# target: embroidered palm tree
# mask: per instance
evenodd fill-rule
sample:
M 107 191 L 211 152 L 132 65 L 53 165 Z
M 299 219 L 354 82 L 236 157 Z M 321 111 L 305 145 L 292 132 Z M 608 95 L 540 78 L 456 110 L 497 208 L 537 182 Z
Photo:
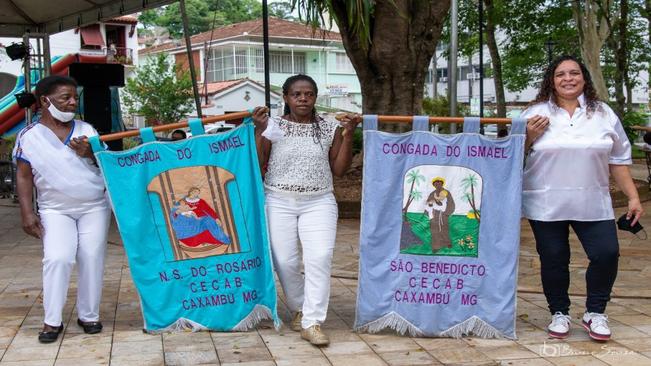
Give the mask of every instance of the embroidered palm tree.
M 421 183 L 425 181 L 425 177 L 420 174 L 419 170 L 412 170 L 407 174 L 406 183 L 411 184 L 406 205 L 403 209 L 403 214 L 406 213 L 411 203 L 416 199 L 422 199 L 422 193 L 419 191 L 414 191 L 414 188 Z
M 478 222 L 480 222 L 480 213 L 476 206 L 475 197 L 475 191 L 474 189 L 475 185 L 478 185 L 478 176 L 474 174 L 470 174 L 462 180 L 462 187 L 465 192 L 462 198 L 469 203 Z

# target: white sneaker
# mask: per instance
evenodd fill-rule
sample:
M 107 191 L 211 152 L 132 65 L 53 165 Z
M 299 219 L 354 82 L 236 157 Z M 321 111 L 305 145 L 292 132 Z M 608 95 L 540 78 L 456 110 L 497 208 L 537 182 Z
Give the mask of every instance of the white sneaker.
M 582 320 L 583 327 L 588 331 L 590 337 L 595 340 L 602 341 L 606 341 L 610 339 L 611 335 L 611 331 L 608 324 L 608 316 L 604 314 L 598 313 L 592 313 L 586 312 L 583 317 Z
M 560 312 L 556 312 L 552 317 L 552 321 L 548 326 L 548 334 L 550 337 L 562 339 L 568 337 L 570 332 L 571 320 L 571 316 L 567 315 Z

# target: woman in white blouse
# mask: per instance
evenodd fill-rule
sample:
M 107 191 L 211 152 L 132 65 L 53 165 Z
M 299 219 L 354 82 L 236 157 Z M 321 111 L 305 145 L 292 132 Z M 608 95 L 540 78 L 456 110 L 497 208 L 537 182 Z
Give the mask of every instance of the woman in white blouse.
M 599 101 L 588 71 L 582 62 L 571 56 L 562 56 L 551 64 L 545 74 L 537 97 L 523 114 L 528 120 L 526 147 L 529 152 L 525 164 L 523 194 L 523 215 L 530 220 L 541 262 L 541 273 L 543 288 L 552 316 L 548 329 L 549 336 L 562 339 L 569 335 L 571 323 L 569 314 L 570 300 L 568 295 L 570 251 L 568 238 L 570 226 L 577 235 L 590 261 L 586 274 L 587 291 L 586 310 L 582 318 L 582 324 L 591 338 L 601 341 L 609 340 L 611 333 L 605 311 L 617 273 L 619 250 L 613 210 L 609 190 L 609 174 L 628 197 L 627 217 L 635 224 L 643 213 L 638 194 L 627 165 L 631 165 L 631 146 L 618 118 L 608 105 Z
M 319 327 L 325 320 L 329 301 L 331 262 L 335 242 L 338 211 L 333 192 L 333 173 L 340 177 L 349 168 L 352 160 L 353 133 L 361 118 L 357 115 L 347 115 L 342 118 L 342 123 L 321 118 L 316 113 L 315 106 L 318 90 L 315 81 L 307 75 L 296 75 L 287 79 L 283 86 L 284 116 L 268 119 L 266 107 L 259 107 L 254 110 L 253 117 L 256 124 L 256 140 L 261 170 L 265 171 L 266 209 L 273 260 L 289 309 L 294 313 L 290 328 L 301 333 L 301 337 L 315 345 L 328 345 L 329 340 Z M 305 277 L 301 275 L 299 240 L 302 247 Z

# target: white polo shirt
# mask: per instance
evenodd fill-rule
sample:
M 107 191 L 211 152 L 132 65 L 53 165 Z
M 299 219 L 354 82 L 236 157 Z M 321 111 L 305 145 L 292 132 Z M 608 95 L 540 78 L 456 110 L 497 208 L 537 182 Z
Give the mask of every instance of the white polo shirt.
M 609 164 L 620 165 L 631 165 L 631 146 L 619 119 L 608 105 L 600 102 L 596 110 L 589 116 L 586 110 L 584 96 L 580 95 L 579 105 L 571 118 L 567 111 L 557 106 L 551 101 L 534 105 L 523 112 L 522 117 L 527 118 L 536 115 L 548 116 L 551 122 L 547 129 L 534 143 L 525 163 L 523 189 L 523 216 L 529 219 L 541 221 L 560 221 L 564 220 L 591 221 L 615 219 L 609 189 Z

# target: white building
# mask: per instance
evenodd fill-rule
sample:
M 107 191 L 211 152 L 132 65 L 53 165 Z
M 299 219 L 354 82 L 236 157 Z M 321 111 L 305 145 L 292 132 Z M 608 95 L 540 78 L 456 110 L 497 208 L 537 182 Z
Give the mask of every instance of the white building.
M 121 16 L 107 21 L 71 30 L 65 31 L 51 35 L 49 39 L 51 57 L 70 54 L 91 55 L 89 56 L 106 55 L 111 57 L 110 61 L 122 63 L 126 66 L 125 72 L 129 71 L 138 63 L 137 18 L 133 16 Z M 0 74 L 16 75 L 22 75 L 22 60 L 11 61 L 4 51 L 0 55 Z M 6 38 L 0 37 L 0 43 L 6 46 L 15 43 L 23 42 L 22 38 Z M 31 44 L 32 52 L 36 52 L 38 48 L 34 40 Z

